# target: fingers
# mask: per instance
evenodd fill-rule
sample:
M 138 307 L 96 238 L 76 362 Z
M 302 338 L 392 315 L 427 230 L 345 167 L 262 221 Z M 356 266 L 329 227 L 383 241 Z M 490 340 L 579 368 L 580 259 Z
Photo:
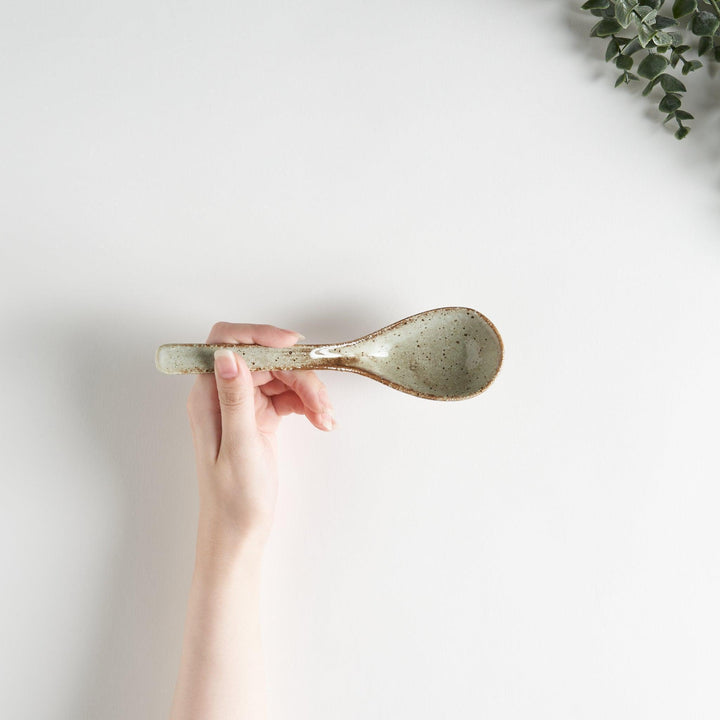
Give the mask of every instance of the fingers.
M 273 377 L 269 371 L 251 371 L 251 374 L 254 387 L 263 386 L 272 381 Z
M 284 391 L 286 392 L 274 396 L 270 398 L 275 409 L 278 415 L 287 415 L 293 413 L 304 415 L 305 408 L 299 397 L 293 391 Z
M 328 431 L 334 429 L 336 425 L 332 405 L 324 385 L 313 371 L 272 371 L 272 375 L 284 384 L 298 396 L 303 405 L 301 413 L 306 415 L 312 424 L 320 429 Z
M 272 371 L 272 375 L 277 379 L 283 382 L 287 387 L 295 392 L 300 398 L 305 406 L 310 410 L 319 413 L 323 413 L 328 409 L 332 409 L 324 384 L 319 379 L 315 373 L 311 371 Z
M 295 391 L 291 390 L 280 379 L 275 379 L 260 388 L 263 395 L 272 401 L 273 407 L 278 415 L 286 415 L 292 413 L 305 415 L 315 427 L 327 431 L 335 429 L 336 422 L 332 413 L 332 408 L 325 409 L 321 412 L 314 411 L 306 407 L 302 400 Z
M 278 414 L 285 415 L 291 413 L 304 414 L 314 426 L 325 431 L 332 430 L 336 425 L 331 404 L 324 385 L 312 371 L 249 371 L 251 386 L 257 386 Z M 216 371 L 214 378 L 217 382 L 217 397 L 211 397 L 216 393 L 206 391 L 212 386 L 202 387 L 208 395 L 201 402 L 205 409 L 204 416 L 208 420 L 202 429 L 207 438 L 207 442 L 215 446 L 218 454 L 222 446 L 231 448 L 241 440 L 241 428 L 256 428 L 254 414 L 246 410 L 241 414 L 238 408 L 247 404 L 255 411 L 253 394 L 242 395 L 243 387 L 241 379 L 247 366 L 241 358 L 232 353 L 232 359 L 236 361 L 238 370 L 237 378 L 221 378 Z M 270 325 L 218 322 L 212 328 L 206 342 L 210 344 L 255 344 L 273 347 L 290 347 L 303 338 L 302 334 Z M 213 411 L 216 419 L 214 425 L 209 419 Z M 251 402 L 244 403 L 240 397 L 247 397 Z M 224 403 L 221 394 L 223 388 L 226 393 Z M 197 379 L 213 381 L 213 377 Z
M 214 370 L 222 425 L 219 453 L 235 454 L 257 430 L 255 415 L 255 392 L 251 374 L 244 360 L 230 349 L 220 349 L 215 352 Z
M 221 435 L 221 418 L 215 378 L 212 374 L 197 375 L 187 401 L 187 411 L 190 422 L 196 457 L 205 461 L 216 461 L 219 450 Z
M 319 429 L 329 432 L 335 428 L 336 424 L 332 414 L 315 412 L 308 409 L 296 393 L 291 390 L 287 390 L 286 392 L 270 397 L 275 410 L 278 415 L 287 415 L 293 413 L 305 415 L 312 424 Z
M 286 385 L 280 380 L 272 378 L 272 374 L 268 373 L 271 377 L 270 381 L 263 384 L 259 388 L 262 393 L 267 396 L 270 397 L 286 392 L 288 389 Z M 255 375 L 259 373 L 252 373 Z
M 213 326 L 206 342 L 208 344 L 228 344 L 232 343 L 257 344 L 272 347 L 290 347 L 304 337 L 299 333 L 264 324 L 242 324 L 223 322 L 218 322 Z

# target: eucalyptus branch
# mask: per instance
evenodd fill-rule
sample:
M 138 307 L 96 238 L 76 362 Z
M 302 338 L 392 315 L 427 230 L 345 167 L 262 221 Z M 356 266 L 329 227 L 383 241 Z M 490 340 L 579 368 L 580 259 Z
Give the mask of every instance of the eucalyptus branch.
M 720 3 L 716 0 L 673 0 L 672 17 L 660 13 L 666 0 L 588 0 L 581 6 L 600 19 L 592 29 L 590 35 L 594 37 L 609 38 L 605 56 L 607 62 L 612 60 L 621 72 L 616 81 L 615 87 L 645 78 L 648 82 L 641 93 L 648 96 L 658 85 L 664 92 L 658 103 L 658 108 L 665 116 L 664 123 L 674 120 L 677 125 L 675 136 L 679 139 L 685 138 L 691 129 L 682 122 L 694 119 L 691 114 L 682 109 L 683 94 L 687 91 L 685 86 L 668 68 L 674 69 L 682 61 L 681 74 L 686 75 L 702 67 L 704 62 L 686 55 L 692 50 L 698 58 L 708 53 L 712 61 L 720 61 L 720 44 L 716 43 L 720 36 Z M 635 52 L 643 56 L 636 69 L 637 74 L 632 72 Z M 686 40 L 687 36 L 698 38 L 696 42 Z M 629 38 L 619 34 L 624 30 L 628 31 Z

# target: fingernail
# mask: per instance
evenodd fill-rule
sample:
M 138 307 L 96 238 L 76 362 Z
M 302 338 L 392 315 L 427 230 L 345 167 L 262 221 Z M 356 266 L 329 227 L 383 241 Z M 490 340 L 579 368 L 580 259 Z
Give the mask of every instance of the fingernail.
M 321 423 L 324 428 L 328 431 L 332 431 L 336 425 L 331 412 L 327 411 L 321 415 Z
M 214 354 L 215 370 L 216 374 L 225 379 L 230 379 L 235 378 L 238 374 L 238 369 L 234 354 L 232 350 L 225 348 L 216 350 Z
M 297 333 L 296 333 L 298 336 L 298 340 L 305 340 L 306 338 L 307 337 L 301 334 Z

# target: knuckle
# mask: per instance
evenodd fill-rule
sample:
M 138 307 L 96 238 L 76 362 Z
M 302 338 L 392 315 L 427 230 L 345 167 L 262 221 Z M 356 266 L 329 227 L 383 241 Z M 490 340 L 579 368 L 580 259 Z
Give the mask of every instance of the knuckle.
M 223 406 L 231 408 L 244 406 L 248 401 L 247 393 L 241 390 L 229 389 L 223 389 L 218 393 L 219 401 Z

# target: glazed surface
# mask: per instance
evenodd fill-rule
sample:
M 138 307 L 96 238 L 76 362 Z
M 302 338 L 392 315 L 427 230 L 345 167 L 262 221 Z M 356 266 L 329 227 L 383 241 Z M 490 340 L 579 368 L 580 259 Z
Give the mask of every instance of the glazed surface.
M 213 352 L 220 347 L 228 347 L 243 357 L 252 370 L 332 369 L 361 373 L 404 392 L 432 399 L 449 400 L 470 397 L 483 391 L 495 378 L 502 362 L 503 348 L 501 338 L 490 321 L 478 312 L 469 308 L 454 307 L 434 309 L 414 315 L 359 339 L 335 345 L 296 345 L 289 348 L 272 348 L 256 345 L 171 344 L 161 346 L 156 353 L 156 367 L 164 373 L 177 374 L 213 372 Z

